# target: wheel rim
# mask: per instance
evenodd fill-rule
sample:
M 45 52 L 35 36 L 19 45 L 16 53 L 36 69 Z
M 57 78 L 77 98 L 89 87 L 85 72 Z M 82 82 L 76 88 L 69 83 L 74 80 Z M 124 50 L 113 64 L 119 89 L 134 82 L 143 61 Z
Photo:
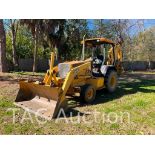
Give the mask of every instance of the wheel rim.
M 114 76 L 112 76 L 110 82 L 111 87 L 115 87 L 116 83 L 116 77 Z
M 94 93 L 93 89 L 89 89 L 86 96 L 87 96 L 87 99 L 92 99 Z

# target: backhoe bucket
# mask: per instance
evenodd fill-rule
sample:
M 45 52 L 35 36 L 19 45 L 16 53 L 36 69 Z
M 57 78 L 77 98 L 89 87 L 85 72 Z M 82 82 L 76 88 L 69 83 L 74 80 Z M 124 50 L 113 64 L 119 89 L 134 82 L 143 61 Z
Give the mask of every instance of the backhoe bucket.
M 23 108 L 24 109 L 46 119 L 51 120 L 51 119 L 56 117 L 60 109 L 61 108 L 66 109 L 67 107 L 65 102 L 65 98 L 62 102 L 60 98 L 61 94 L 61 89 L 58 87 L 52 87 L 44 85 L 40 85 L 34 82 L 20 81 L 20 88 L 15 101 L 15 105 L 16 105 Z

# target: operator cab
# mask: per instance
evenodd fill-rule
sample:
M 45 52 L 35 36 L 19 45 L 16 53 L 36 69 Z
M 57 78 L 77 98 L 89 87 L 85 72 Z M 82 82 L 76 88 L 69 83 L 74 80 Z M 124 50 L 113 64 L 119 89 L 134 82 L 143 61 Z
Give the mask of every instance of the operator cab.
M 84 42 L 83 47 L 84 48 L 83 55 L 85 54 L 86 56 L 91 57 L 92 63 L 92 72 L 93 76 L 97 77 L 101 77 L 103 76 L 102 71 L 103 70 L 105 65 L 107 65 L 108 57 L 108 51 L 111 49 L 115 50 L 114 49 L 114 43 L 112 41 L 105 38 L 95 38 L 93 39 L 87 39 L 84 41 L 82 42 Z
M 104 50 L 103 46 L 98 46 L 100 47 L 97 46 L 95 47 L 93 47 L 92 50 L 93 50 L 92 53 L 92 61 L 93 59 L 92 64 L 92 72 L 94 76 L 101 76 L 101 66 L 104 65 L 105 59 L 105 53 L 103 52 L 106 52 L 102 50 Z

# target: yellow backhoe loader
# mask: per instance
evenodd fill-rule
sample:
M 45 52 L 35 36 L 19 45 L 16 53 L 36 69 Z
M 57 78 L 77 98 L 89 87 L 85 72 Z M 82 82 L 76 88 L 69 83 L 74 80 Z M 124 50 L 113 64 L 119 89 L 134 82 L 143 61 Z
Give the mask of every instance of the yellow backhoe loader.
M 56 117 L 60 109 L 62 108 L 65 110 L 67 110 L 66 96 L 73 95 L 78 92 L 81 98 L 81 103 L 92 103 L 95 99 L 96 95 L 96 91 L 105 88 L 111 93 L 114 92 L 117 86 L 117 75 L 122 72 L 122 55 L 121 46 L 108 39 L 104 38 L 94 38 L 90 39 L 84 39 L 81 43 L 83 46 L 82 55 L 82 59 L 79 61 L 73 61 L 60 63 L 56 66 L 54 66 L 54 62 L 55 54 L 53 51 L 51 55 L 50 67 L 46 74 L 42 82 L 37 81 L 33 82 L 28 80 L 26 81 L 22 80 L 19 82 L 20 88 L 15 101 L 16 105 L 25 109 L 37 115 L 49 120 Z M 87 59 L 84 58 L 87 57 Z

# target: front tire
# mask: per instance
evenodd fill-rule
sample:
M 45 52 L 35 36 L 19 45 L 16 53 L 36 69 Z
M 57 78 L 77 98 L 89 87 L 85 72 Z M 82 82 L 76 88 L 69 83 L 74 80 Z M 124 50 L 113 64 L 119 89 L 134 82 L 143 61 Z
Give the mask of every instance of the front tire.
M 85 85 L 81 87 L 81 91 L 80 96 L 82 100 L 86 103 L 88 103 L 88 104 L 93 102 L 95 100 L 96 94 L 96 90 L 93 86 L 88 84 L 89 85 Z

